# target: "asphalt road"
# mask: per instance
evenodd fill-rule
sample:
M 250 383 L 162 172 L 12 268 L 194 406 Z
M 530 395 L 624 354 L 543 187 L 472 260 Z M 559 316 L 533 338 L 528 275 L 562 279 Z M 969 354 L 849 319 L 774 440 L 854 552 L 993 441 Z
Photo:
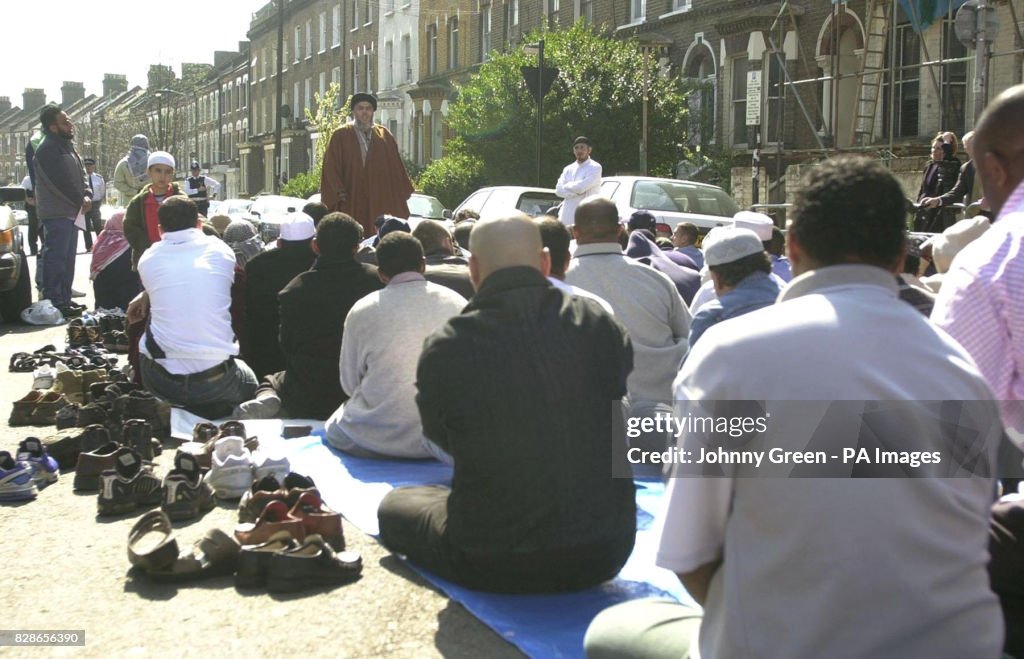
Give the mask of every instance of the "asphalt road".
M 73 493 L 70 472 L 29 503 L 0 505 L 0 578 L 3 615 L 0 630 L 84 630 L 85 647 L 24 649 L 8 656 L 257 656 L 302 655 L 340 657 L 519 657 L 517 650 L 386 552 L 377 542 L 346 522 L 344 531 L 349 548 L 361 552 L 364 568 L 360 581 L 334 589 L 324 588 L 294 595 L 271 595 L 263 591 L 237 591 L 230 576 L 184 586 L 154 584 L 130 573 L 126 550 L 129 530 L 141 513 L 102 519 L 96 518 L 96 493 Z M 12 373 L 0 367 L 3 396 L 0 408 L 0 449 L 14 452 L 21 438 L 54 430 L 50 428 L 10 427 L 7 422 L 12 403 L 30 390 L 32 374 Z M 65 328 L 0 325 L 0 359 L 4 365 L 15 351 L 30 352 L 52 342 L 62 348 Z M 200 518 L 174 524 L 179 547 L 188 548 L 213 526 L 231 533 L 237 518 L 235 507 L 222 504 Z M 74 288 L 90 293 L 84 302 L 92 306 L 88 273 L 89 257 L 80 246 Z M 173 439 L 155 465 L 159 477 L 169 470 L 174 454 Z

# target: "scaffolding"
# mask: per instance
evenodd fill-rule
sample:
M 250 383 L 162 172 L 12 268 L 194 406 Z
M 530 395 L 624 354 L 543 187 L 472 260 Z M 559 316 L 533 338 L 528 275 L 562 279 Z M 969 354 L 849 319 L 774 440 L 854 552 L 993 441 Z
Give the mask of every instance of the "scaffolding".
M 842 152 L 871 153 L 889 166 L 896 157 L 896 84 L 909 72 L 919 70 L 919 84 L 929 82 L 939 102 L 939 126 L 946 126 L 946 107 L 943 101 L 943 84 L 935 68 L 958 63 L 975 63 L 974 114 L 975 121 L 988 99 L 987 72 L 995 58 L 1024 55 L 1024 43 L 1016 5 L 1022 0 L 1006 0 L 1001 4 L 1009 7 L 1014 36 L 1012 49 L 992 52 L 993 41 L 982 32 L 977 39 L 974 53 L 964 57 L 931 57 L 920 16 L 916 16 L 915 2 L 896 0 L 866 0 L 863 21 L 863 43 L 856 72 L 842 73 L 840 63 L 840 41 L 845 27 L 842 18 L 847 12 L 848 2 L 835 0 L 831 8 L 829 44 L 830 69 L 827 75 L 794 80 L 778 45 L 784 41 L 787 28 L 799 33 L 797 18 L 788 0 L 784 1 L 764 39 L 781 73 L 775 87 L 780 87 L 768 102 L 777 104 L 769 114 L 775 123 L 776 149 L 773 153 L 775 165 L 774 177 L 769 175 L 769 198 L 782 181 L 782 161 L 785 154 L 827 157 Z M 788 89 L 791 93 L 816 142 L 816 148 L 785 150 L 783 138 Z M 907 8 L 911 25 L 919 35 L 919 47 L 925 61 L 909 64 L 896 63 L 898 27 L 901 4 Z M 856 91 L 847 140 L 840 140 L 841 81 L 856 78 Z M 758 137 L 752 156 L 752 202 L 758 203 L 757 174 L 764 154 L 760 150 L 762 127 L 757 126 Z M 804 71 L 814 71 L 803 41 L 798 39 L 799 60 Z M 879 120 L 884 121 L 888 145 L 879 144 L 875 138 Z M 955 17 L 954 5 L 963 3 L 949 2 L 944 20 L 953 21 Z M 810 111 L 800 90 L 808 86 L 811 106 Z M 882 117 L 883 90 L 888 90 L 887 110 Z M 823 85 L 827 98 L 818 99 L 817 84 Z M 827 100 L 828 118 L 824 117 L 821 100 Z M 993 0 L 977 0 L 982 7 L 991 6 Z

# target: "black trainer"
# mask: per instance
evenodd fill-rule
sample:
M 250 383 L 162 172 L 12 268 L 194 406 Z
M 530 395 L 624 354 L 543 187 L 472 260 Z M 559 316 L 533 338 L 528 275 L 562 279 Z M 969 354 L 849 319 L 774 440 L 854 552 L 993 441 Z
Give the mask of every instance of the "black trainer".
M 180 452 L 174 457 L 175 468 L 168 473 L 164 479 L 162 491 L 162 509 L 171 520 L 178 521 L 191 519 L 215 506 L 214 493 L 212 488 L 203 478 L 199 464 L 192 455 Z
M 100 479 L 100 492 L 98 498 L 98 514 L 102 516 L 117 515 L 131 512 L 141 507 L 148 507 L 160 504 L 162 492 L 160 479 L 153 473 L 151 467 L 143 463 L 141 456 L 131 447 L 121 447 L 114 455 L 114 469 L 102 472 Z

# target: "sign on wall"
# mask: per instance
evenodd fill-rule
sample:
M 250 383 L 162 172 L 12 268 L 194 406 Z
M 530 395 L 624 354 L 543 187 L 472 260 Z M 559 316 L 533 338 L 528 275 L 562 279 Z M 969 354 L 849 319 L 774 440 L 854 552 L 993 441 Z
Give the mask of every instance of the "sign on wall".
M 746 126 L 756 126 L 761 124 L 761 104 L 762 72 L 758 70 L 756 71 L 748 71 L 746 103 Z

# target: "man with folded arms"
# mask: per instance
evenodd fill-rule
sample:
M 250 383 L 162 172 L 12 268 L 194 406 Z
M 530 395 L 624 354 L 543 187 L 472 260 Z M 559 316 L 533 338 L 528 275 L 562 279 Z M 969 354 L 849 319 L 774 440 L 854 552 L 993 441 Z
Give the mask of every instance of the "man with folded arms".
M 362 298 L 354 305 L 346 318 L 341 348 L 340 368 L 341 386 L 350 397 L 325 423 L 326 439 L 335 447 L 350 454 L 374 457 L 424 458 L 437 457 L 448 462 L 448 457 L 426 440 L 415 404 L 415 371 L 425 339 L 450 318 L 459 314 L 467 302 L 459 293 L 424 279 L 425 260 L 422 247 L 416 238 L 406 232 L 393 232 L 382 239 L 377 248 L 378 274 L 385 287 Z
M 547 282 L 548 258 L 537 227 L 523 214 L 479 222 L 470 236 L 470 270 L 477 292 L 461 314 L 452 318 L 426 340 L 417 371 L 417 402 L 425 436 L 451 455 L 455 467 L 451 489 L 438 486 L 399 488 L 386 495 L 377 512 L 383 545 L 443 577 L 470 588 L 501 592 L 554 592 L 586 588 L 614 577 L 632 550 L 635 531 L 634 485 L 630 478 L 612 479 L 613 465 L 628 470 L 622 442 L 615 439 L 612 405 L 625 394 L 625 380 L 632 366 L 632 353 L 624 329 L 594 301 L 566 293 Z
M 183 196 L 171 196 L 158 209 L 160 239 L 145 251 L 139 260 L 138 271 L 145 291 L 129 305 L 128 322 L 144 319 L 147 306 L 150 318 L 140 344 L 140 369 L 143 383 L 154 395 L 174 405 L 179 405 L 210 419 L 228 415 L 235 405 L 253 396 L 257 381 L 251 369 L 240 359 L 229 312 L 235 265 L 235 253 L 221 239 L 204 235 L 195 203 Z
M 898 297 L 896 279 L 906 247 L 904 197 L 898 181 L 879 162 L 847 157 L 816 165 L 796 196 L 787 247 L 795 278 L 782 292 L 778 303 L 711 327 L 691 352 L 675 383 L 676 399 L 697 401 L 720 412 L 725 401 L 773 401 L 789 413 L 771 415 L 763 432 L 734 441 L 736 449 L 752 444 L 798 450 L 821 448 L 872 446 L 896 451 L 911 447 L 940 452 L 947 461 L 913 470 L 907 465 L 852 464 L 721 465 L 716 476 L 680 463 L 668 485 L 657 564 L 675 572 L 704 613 L 675 602 L 645 600 L 615 606 L 595 617 L 584 641 L 588 656 L 691 657 L 699 630 L 700 657 L 768 657 L 807 659 L 826 657 L 1000 657 L 1004 626 L 987 576 L 989 508 L 994 490 L 994 468 L 1002 430 L 995 401 L 969 356 L 959 345 Z M 683 450 L 712 450 L 718 439 L 693 431 L 679 438 Z M 972 431 L 955 427 L 958 409 L 971 410 Z M 942 430 L 930 418 L 942 400 Z M 861 472 L 889 477 L 857 478 Z

